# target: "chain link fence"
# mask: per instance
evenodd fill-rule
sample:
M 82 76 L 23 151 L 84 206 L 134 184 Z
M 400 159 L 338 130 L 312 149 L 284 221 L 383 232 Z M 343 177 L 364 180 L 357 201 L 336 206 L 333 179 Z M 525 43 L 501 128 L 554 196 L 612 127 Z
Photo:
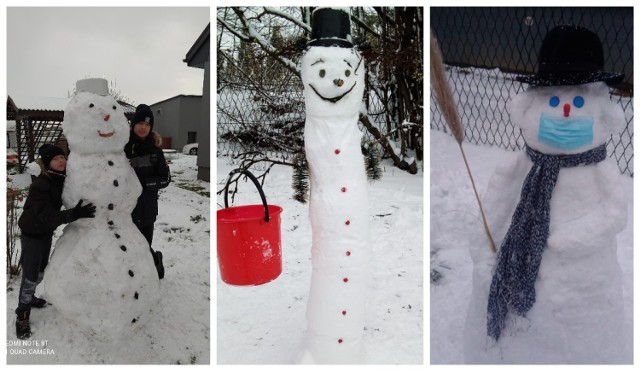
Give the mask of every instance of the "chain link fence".
M 227 82 L 222 84 L 217 93 L 217 156 L 226 156 L 232 159 L 240 154 L 254 151 L 263 152 L 286 161 L 304 148 L 303 131 L 305 119 L 305 107 L 301 81 L 296 77 L 283 84 L 263 84 L 259 86 L 241 82 Z M 385 106 L 373 94 L 367 98 L 369 117 L 380 130 L 386 129 L 388 122 Z M 374 140 L 373 136 L 359 123 L 365 141 Z
M 518 75 L 535 73 L 537 69 L 537 55 L 546 32 L 557 25 L 569 24 L 588 28 L 598 35 L 603 45 L 606 71 L 626 73 L 623 82 L 613 88 L 611 99 L 619 103 L 625 112 L 626 126 L 624 130 L 612 136 L 607 145 L 608 154 L 616 159 L 621 172 L 633 176 L 633 9 L 629 7 L 624 8 L 606 7 L 578 8 L 531 8 L 483 7 L 445 8 L 431 7 L 431 29 L 441 48 L 448 73 L 447 77 L 451 86 L 465 130 L 465 141 L 477 144 L 486 144 L 512 150 L 524 149 L 524 140 L 519 129 L 510 121 L 507 104 L 511 97 L 525 90 L 522 84 L 514 79 Z M 431 114 L 430 129 L 448 132 L 445 121 L 437 105 L 432 90 L 430 108 Z

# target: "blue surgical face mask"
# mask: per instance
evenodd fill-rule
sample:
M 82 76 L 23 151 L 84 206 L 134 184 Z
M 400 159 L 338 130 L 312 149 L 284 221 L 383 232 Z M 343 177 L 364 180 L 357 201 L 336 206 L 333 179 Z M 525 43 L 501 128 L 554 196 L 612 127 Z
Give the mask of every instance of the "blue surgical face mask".
M 541 115 L 538 134 L 538 140 L 542 143 L 561 150 L 574 150 L 593 142 L 593 118 L 588 116 L 574 116 L 570 118 L 565 118 L 547 114 L 543 112 Z

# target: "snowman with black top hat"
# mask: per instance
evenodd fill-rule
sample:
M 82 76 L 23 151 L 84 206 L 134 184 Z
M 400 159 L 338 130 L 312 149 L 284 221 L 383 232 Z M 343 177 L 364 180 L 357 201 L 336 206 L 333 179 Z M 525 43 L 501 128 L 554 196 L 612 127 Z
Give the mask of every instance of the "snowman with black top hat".
M 573 26 L 558 26 L 548 32 L 540 49 L 538 74 L 517 78 L 521 82 L 529 84 L 529 89 L 513 98 L 510 108 L 512 121 L 521 129 L 527 147 L 512 162 L 499 166 L 491 178 L 484 202 L 490 227 L 500 249 L 495 255 L 486 246 L 477 246 L 471 251 L 474 262 L 473 287 L 465 331 L 465 356 L 468 363 L 623 363 L 627 345 L 623 338 L 624 315 L 620 267 L 618 263 L 616 235 L 625 228 L 627 221 L 627 199 L 620 183 L 621 175 L 614 161 L 608 158 L 606 144 L 612 133 L 621 131 L 625 123 L 624 113 L 619 105 L 611 101 L 609 85 L 622 81 L 623 74 L 605 72 L 603 50 L 598 36 L 589 30 Z
M 304 87 L 306 114 L 304 133 L 306 158 L 311 182 L 309 211 L 312 230 L 312 277 L 307 309 L 307 329 L 303 346 L 298 361 L 302 363 L 364 363 L 363 333 L 367 287 L 370 280 L 370 264 L 371 250 L 369 242 L 367 177 L 361 147 L 362 133 L 357 126 L 363 100 L 365 68 L 363 58 L 353 46 L 350 34 L 350 20 L 348 10 L 333 8 L 318 8 L 313 11 L 311 42 L 301 61 L 301 76 Z

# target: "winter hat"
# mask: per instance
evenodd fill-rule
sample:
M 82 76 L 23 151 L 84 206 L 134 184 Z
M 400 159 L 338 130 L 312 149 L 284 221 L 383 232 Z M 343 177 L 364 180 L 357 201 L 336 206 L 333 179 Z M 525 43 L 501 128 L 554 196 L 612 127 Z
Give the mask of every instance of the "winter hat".
M 316 8 L 312 15 L 312 23 L 311 40 L 308 45 L 311 46 L 319 46 L 326 47 L 335 46 L 345 48 L 353 48 L 352 38 L 350 32 L 350 17 L 348 11 L 342 9 L 330 8 Z
M 43 162 L 44 166 L 48 169 L 50 163 L 53 158 L 59 155 L 65 155 L 63 149 L 57 146 L 49 144 L 44 144 L 38 149 L 38 153 Z
M 595 33 L 585 28 L 567 25 L 562 25 L 554 28 L 546 34 L 540 49 L 538 59 L 538 73 L 534 75 L 517 77 L 516 80 L 533 85 L 543 86 L 576 85 L 593 82 L 603 81 L 610 85 L 616 84 L 623 80 L 624 74 L 604 72 L 604 56 L 601 41 Z
M 131 121 L 131 127 L 140 122 L 145 122 L 149 123 L 152 131 L 153 129 L 154 121 L 154 117 L 151 109 L 148 105 L 144 104 L 138 105 Z

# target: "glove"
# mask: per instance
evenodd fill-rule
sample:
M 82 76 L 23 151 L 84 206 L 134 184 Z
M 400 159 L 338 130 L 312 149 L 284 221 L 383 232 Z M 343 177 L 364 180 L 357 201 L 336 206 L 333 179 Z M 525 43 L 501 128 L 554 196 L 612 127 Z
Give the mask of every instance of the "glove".
M 72 214 L 75 220 L 82 218 L 93 218 L 95 217 L 96 207 L 92 203 L 82 206 L 83 200 L 80 200 L 77 204 L 72 210 Z

